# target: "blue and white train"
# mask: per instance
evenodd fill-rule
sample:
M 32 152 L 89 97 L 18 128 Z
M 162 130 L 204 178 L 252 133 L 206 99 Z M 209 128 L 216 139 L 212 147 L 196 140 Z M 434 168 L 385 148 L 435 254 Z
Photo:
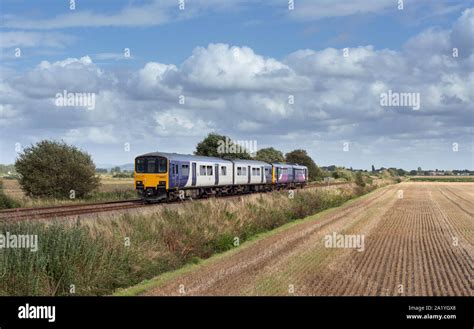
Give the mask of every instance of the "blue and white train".
M 136 190 L 145 201 L 174 200 L 178 198 L 195 198 L 212 195 L 233 194 L 271 191 L 277 189 L 302 187 L 308 182 L 308 168 L 303 165 L 279 163 L 268 163 L 260 161 L 235 159 L 223 159 L 215 157 L 200 156 L 171 153 L 154 152 L 141 155 L 135 158 L 134 182 Z

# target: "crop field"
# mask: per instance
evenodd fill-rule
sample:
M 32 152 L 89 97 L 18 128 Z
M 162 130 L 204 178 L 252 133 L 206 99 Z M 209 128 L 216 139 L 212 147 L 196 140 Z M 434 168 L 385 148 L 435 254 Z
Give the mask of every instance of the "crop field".
M 33 198 L 26 196 L 16 179 L 0 179 L 3 186 L 2 191 L 8 196 L 19 202 L 22 207 L 36 207 L 83 202 L 115 200 L 128 199 L 136 197 L 133 182 L 133 178 L 114 178 L 109 175 L 101 175 L 100 181 L 100 185 L 97 191 L 91 196 L 89 200 L 71 200 L 67 199 L 65 200 L 42 198 Z
M 291 224 L 224 254 L 177 272 L 168 273 L 122 292 L 123 294 L 166 295 L 245 295 L 390 296 L 472 296 L 474 221 L 474 183 L 422 182 L 405 182 L 400 184 L 387 186 L 344 205 L 307 218 L 297 223 Z M 328 236 L 356 236 L 364 240 L 357 247 L 345 245 L 327 245 Z
M 472 176 L 413 176 L 415 177 L 410 177 L 409 180 L 415 182 L 474 182 L 474 177 Z

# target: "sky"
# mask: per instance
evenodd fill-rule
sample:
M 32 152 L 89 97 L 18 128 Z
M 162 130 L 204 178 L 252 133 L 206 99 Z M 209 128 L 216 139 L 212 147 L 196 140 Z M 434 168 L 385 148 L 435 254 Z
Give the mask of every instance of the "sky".
M 130 163 L 138 155 L 153 151 L 192 153 L 197 143 L 212 131 L 236 140 L 256 143 L 259 149 L 271 146 L 284 152 L 302 148 L 321 166 L 334 164 L 353 168 L 398 167 L 406 169 L 474 169 L 474 1 L 324 0 L 283 0 L 249 1 L 244 0 L 100 1 L 79 0 L 67 1 L 1 0 L 0 9 L 0 163 L 11 164 L 24 148 L 43 139 L 63 140 L 90 153 L 97 165 Z M 89 100 L 91 107 L 81 103 L 79 97 Z M 60 101 L 75 96 L 71 103 Z

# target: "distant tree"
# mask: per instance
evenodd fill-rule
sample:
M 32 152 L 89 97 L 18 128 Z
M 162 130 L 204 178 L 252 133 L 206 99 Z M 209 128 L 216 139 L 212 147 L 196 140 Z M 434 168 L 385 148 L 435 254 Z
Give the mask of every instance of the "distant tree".
M 375 171 L 375 168 L 373 164 L 371 168 L 372 173 L 376 172 Z
M 13 164 L 11 165 L 6 165 L 0 164 L 0 174 L 11 174 L 15 172 L 15 168 Z
M 283 162 L 285 161 L 285 159 L 282 152 L 277 150 L 272 147 L 268 147 L 270 148 L 265 148 L 258 150 L 256 156 L 256 160 L 262 161 L 270 163 Z
M 286 154 L 286 162 L 291 163 L 295 163 L 306 166 L 308 167 L 309 175 L 309 180 L 319 180 L 323 179 L 323 174 L 322 172 L 315 163 L 311 157 L 307 154 L 306 150 L 301 149 L 297 149 L 290 152 Z
M 99 173 L 106 173 L 109 171 L 105 168 L 96 168 L 96 172 Z
M 20 154 L 15 163 L 15 167 L 19 175 L 19 184 L 27 195 L 37 197 L 69 198 L 72 196 L 79 198 L 83 197 L 98 187 L 100 183 L 99 178 L 95 174 L 96 169 L 90 155 L 82 151 L 75 147 L 62 142 L 44 140 L 27 148 Z
M 133 178 L 133 173 L 122 171 L 124 172 L 115 173 L 113 174 L 113 178 Z
M 346 181 L 352 181 L 354 177 L 352 176 L 354 175 L 350 170 L 346 169 L 343 167 L 337 167 L 332 173 L 332 177 L 336 179 L 342 179 Z
M 197 155 L 219 157 L 235 158 L 240 159 L 252 159 L 252 158 L 248 150 L 244 147 L 235 143 L 228 137 L 224 135 L 220 135 L 216 133 L 210 133 L 207 137 L 197 144 L 195 153 L 193 154 Z
M 407 171 L 403 170 L 405 169 L 399 168 L 397 169 L 396 169 L 398 177 L 399 176 L 403 176 L 407 174 Z
M 382 169 L 384 170 L 381 170 L 379 174 L 380 178 L 385 179 L 389 179 L 393 177 L 393 173 L 391 171 L 387 169 Z
M 111 171 L 112 175 L 114 173 L 120 173 L 121 171 L 120 167 L 118 166 L 117 166 L 111 169 Z

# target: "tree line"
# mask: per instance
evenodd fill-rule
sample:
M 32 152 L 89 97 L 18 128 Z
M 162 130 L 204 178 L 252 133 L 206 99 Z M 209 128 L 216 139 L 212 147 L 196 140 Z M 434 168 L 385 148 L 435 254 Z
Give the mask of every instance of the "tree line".
M 228 158 L 254 160 L 262 161 L 270 163 L 287 163 L 303 165 L 308 167 L 309 177 L 310 180 L 319 180 L 323 179 L 323 174 L 312 158 L 308 155 L 306 150 L 302 149 L 297 149 L 287 153 L 285 155 L 280 151 L 272 147 L 263 148 L 257 151 L 255 155 L 252 155 L 250 151 L 240 145 L 234 148 L 240 152 L 222 152 L 220 148 L 222 145 L 223 141 L 227 141 L 229 145 L 225 150 L 231 149 L 235 142 L 227 136 L 215 133 L 211 133 L 196 145 L 195 155 L 208 156 L 223 158 Z
M 70 198 L 83 198 L 97 189 L 100 184 L 100 173 L 105 171 L 96 167 L 90 154 L 72 145 L 68 145 L 64 141 L 44 140 L 24 149 L 17 158 L 14 165 L 15 174 L 21 187 L 26 195 L 33 197 Z M 308 154 L 305 149 L 295 149 L 285 154 L 273 147 L 268 147 L 258 150 L 255 154 L 251 154 L 249 150 L 240 147 L 239 152 L 223 152 L 219 147 L 224 140 L 231 145 L 235 142 L 227 136 L 211 133 L 196 145 L 194 155 L 211 156 L 222 158 L 252 159 L 272 163 L 287 163 L 303 165 L 308 167 L 309 181 L 321 181 L 328 177 L 341 180 L 352 181 L 362 184 L 362 179 L 366 181 L 370 180 L 370 172 L 356 171 L 334 166 L 333 170 L 328 170 L 327 166 L 322 170 Z M 373 168 L 372 174 L 397 176 L 401 173 L 392 169 L 377 171 Z M 119 166 L 110 170 L 115 177 L 125 177 L 129 175 L 121 172 Z M 1 169 L 12 171 L 13 167 L 6 167 Z

